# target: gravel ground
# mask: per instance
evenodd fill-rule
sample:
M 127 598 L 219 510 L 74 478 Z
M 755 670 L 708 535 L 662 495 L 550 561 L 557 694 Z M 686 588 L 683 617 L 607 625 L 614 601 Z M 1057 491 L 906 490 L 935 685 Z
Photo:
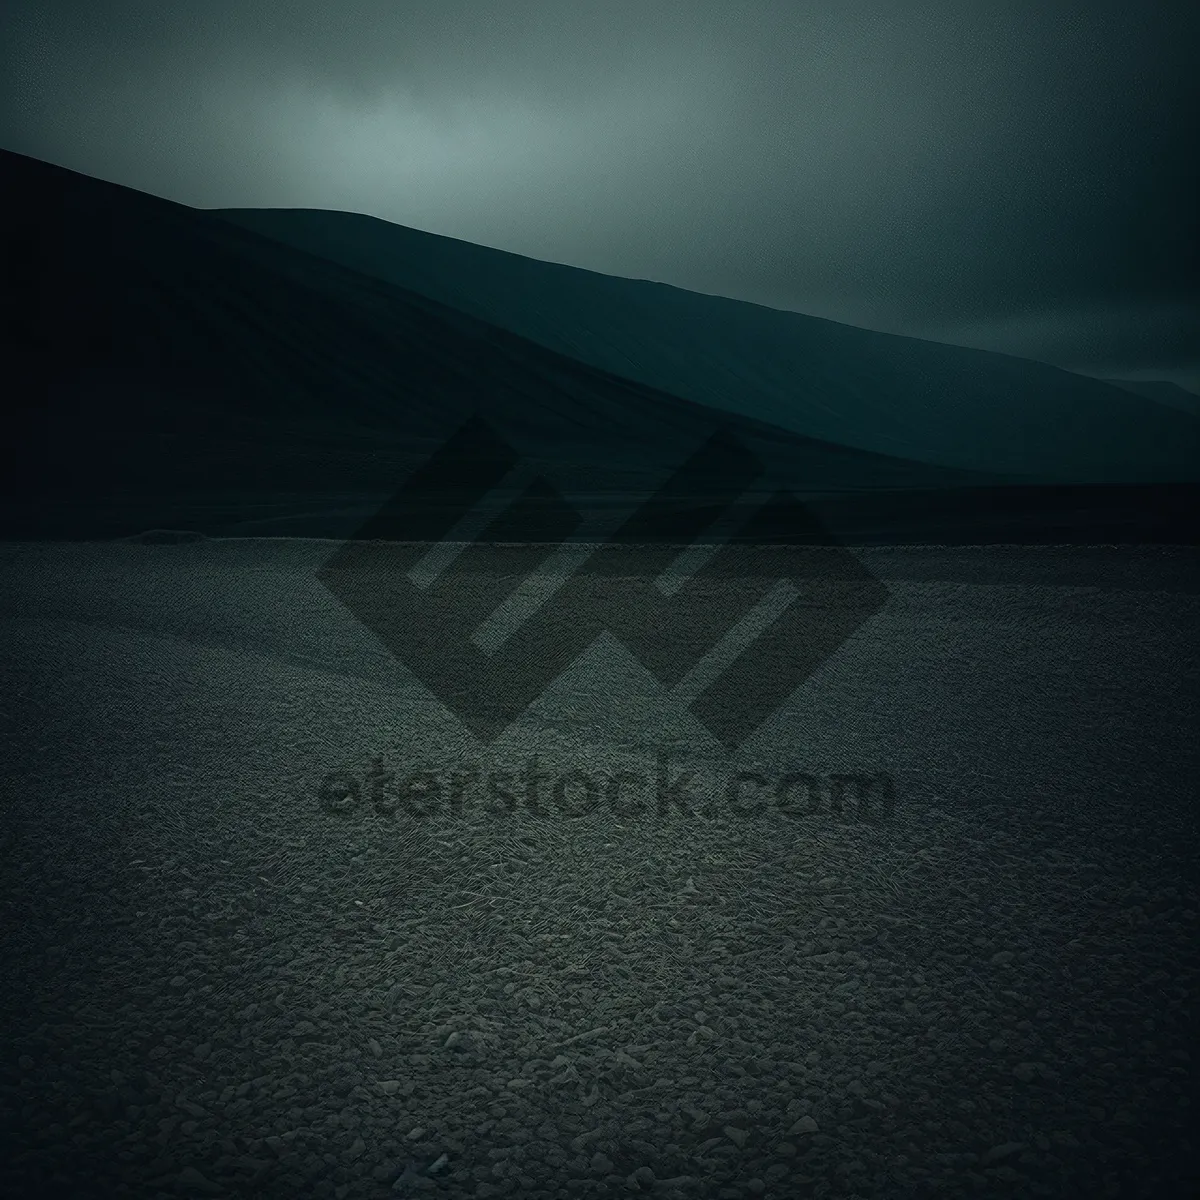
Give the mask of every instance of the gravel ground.
M 4 673 L 3 963 L 0 1191 L 7 1195 L 304 1197 L 649 1195 L 662 1197 L 1193 1196 L 1196 1188 L 1188 1011 L 1196 998 L 1196 792 L 1200 592 L 1191 550 L 859 550 L 889 591 L 888 602 L 732 755 L 615 643 L 602 640 L 490 746 L 481 745 L 350 617 L 313 577 L 331 547 L 306 541 L 200 541 L 188 544 L 10 544 L 0 547 L 0 660 Z M 580 769 L 602 783 L 621 770 L 656 780 L 691 770 L 696 800 L 643 812 L 577 811 L 582 782 L 557 806 L 553 781 Z M 741 769 L 774 781 L 799 770 L 818 778 L 816 811 L 733 812 L 721 789 Z M 399 777 L 435 772 L 438 795 L 372 806 L 367 772 L 376 758 Z M 890 782 L 891 810 L 833 811 L 831 780 L 848 772 Z M 469 779 L 452 807 L 452 776 L 513 772 L 511 812 Z M 319 799 L 330 771 L 361 780 L 360 804 L 335 813 Z M 543 778 L 534 812 L 519 776 L 534 757 Z

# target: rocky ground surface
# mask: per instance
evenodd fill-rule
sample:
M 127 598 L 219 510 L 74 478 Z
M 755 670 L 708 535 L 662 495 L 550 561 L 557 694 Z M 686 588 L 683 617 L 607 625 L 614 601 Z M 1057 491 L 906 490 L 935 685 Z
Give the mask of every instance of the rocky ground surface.
M 1178 562 L 1158 551 L 1151 567 L 1113 553 L 1100 583 L 1046 557 L 991 582 L 985 560 L 892 550 L 875 564 L 891 590 L 889 605 L 741 753 L 730 757 L 620 656 L 601 650 L 490 748 L 481 748 L 436 699 L 333 623 L 295 557 L 229 545 L 5 547 L 0 627 L 4 680 L 3 960 L 0 1190 L 11 1196 L 658 1196 L 662 1197 L 1183 1196 L 1195 1193 L 1189 1012 L 1197 990 L 1194 790 L 1198 599 Z M 584 780 L 556 792 L 554 780 L 581 770 L 601 786 L 621 769 L 655 780 L 664 748 L 716 799 L 620 812 L 603 800 L 583 814 Z M 753 770 L 772 780 L 804 766 L 823 783 L 813 811 L 733 809 L 721 787 L 731 770 Z M 535 755 L 545 776 L 535 812 L 520 788 L 446 798 L 453 769 L 520 768 Z M 891 813 L 833 809 L 826 784 L 839 769 L 887 775 L 894 789 Z M 435 768 L 442 791 L 371 793 L 368 768 L 377 755 L 388 769 Z M 337 812 L 322 802 L 321 779 L 338 769 L 361 780 L 360 802 Z

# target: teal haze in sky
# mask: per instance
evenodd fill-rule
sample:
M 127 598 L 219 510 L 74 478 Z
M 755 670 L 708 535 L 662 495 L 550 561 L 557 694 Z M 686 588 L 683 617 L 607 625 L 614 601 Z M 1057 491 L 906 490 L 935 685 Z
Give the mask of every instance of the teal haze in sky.
M 914 2 L 762 0 L 492 0 L 338 0 L 227 0 L 178 6 L 153 0 L 7 0 L 0 57 L 0 146 L 198 207 L 339 208 L 545 260 L 732 297 L 877 329 L 1020 355 L 1098 376 L 1169 380 L 1200 392 L 1200 255 L 1197 236 L 1200 6 L 1181 0 L 1138 5 L 1116 0 L 918 0 Z

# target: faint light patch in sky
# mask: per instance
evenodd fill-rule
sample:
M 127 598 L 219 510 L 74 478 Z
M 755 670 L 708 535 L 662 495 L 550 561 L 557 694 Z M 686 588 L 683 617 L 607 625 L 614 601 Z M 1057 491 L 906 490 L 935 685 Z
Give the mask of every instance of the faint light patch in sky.
M 617 77 L 605 89 L 593 88 L 572 106 L 556 106 L 513 90 L 428 97 L 397 86 L 369 100 L 345 96 L 332 89 L 282 88 L 270 97 L 271 122 L 294 184 L 280 191 L 303 196 L 302 206 L 347 209 L 466 240 L 482 241 L 481 229 L 514 252 L 529 252 L 512 243 L 560 227 L 578 237 L 580 215 L 589 213 L 594 233 L 607 225 L 624 228 L 629 220 L 622 199 L 644 207 L 639 178 L 649 185 L 694 141 L 695 86 L 685 81 Z

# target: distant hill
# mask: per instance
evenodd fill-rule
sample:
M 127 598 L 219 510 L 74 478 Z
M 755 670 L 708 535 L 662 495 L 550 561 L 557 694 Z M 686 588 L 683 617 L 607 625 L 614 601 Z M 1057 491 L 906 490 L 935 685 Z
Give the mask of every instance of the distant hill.
M 10 426 L 20 453 L 7 485 L 9 521 L 49 528 L 50 514 L 60 510 L 67 525 L 88 518 L 126 534 L 153 527 L 292 531 L 337 528 L 371 511 L 472 415 L 478 415 L 577 504 L 602 510 L 646 492 L 720 426 L 726 426 L 782 480 L 810 493 L 957 486 L 991 480 L 801 438 L 748 419 L 725 420 L 702 407 L 589 367 L 416 294 L 239 228 L 213 215 L 13 154 L 0 154 L 0 179 L 10 208 L 5 232 L 7 322 L 2 336 L 18 402 Z M 705 485 L 718 492 L 726 481 L 714 477 Z
M 343 538 L 352 534 L 463 424 L 480 416 L 514 452 L 514 461 L 546 479 L 583 519 L 576 525 L 549 494 L 531 493 L 520 522 L 502 527 L 503 540 L 588 539 L 634 507 L 719 428 L 764 465 L 761 477 L 740 477 L 737 459 L 710 458 L 639 536 L 672 539 L 698 514 L 706 520 L 749 487 L 748 513 L 779 487 L 801 498 L 807 510 L 754 533 L 769 540 L 861 542 L 1178 541 L 1178 518 L 1195 485 L 1152 480 L 1171 472 L 1132 437 L 1116 474 L 1147 483 L 1064 487 L 1024 484 L 1020 473 L 975 471 L 863 448 L 772 424 L 751 404 L 734 414 L 574 358 L 413 289 L 258 233 L 236 222 L 9 152 L 0 152 L 0 185 L 6 200 L 0 341 L 6 373 L 6 430 L 11 462 L 0 496 L 0 537 L 83 537 L 278 534 Z M 457 439 L 454 480 L 390 510 L 387 536 L 434 541 L 446 535 L 457 513 L 500 478 L 477 439 Z M 1166 413 L 1179 442 L 1192 426 L 1183 414 Z M 1083 379 L 1090 396 L 1127 395 Z M 754 342 L 746 341 L 740 368 L 752 372 Z M 680 352 L 666 345 L 648 357 L 664 362 Z M 561 298 L 551 290 L 540 304 L 552 310 Z M 650 312 L 645 337 L 658 328 Z
M 717 409 L 749 415 L 809 437 L 916 461 L 1048 482 L 1102 482 L 1195 479 L 1200 475 L 1200 424 L 1177 411 L 1152 408 L 1103 382 L 1012 356 L 863 330 L 831 321 L 540 261 L 348 213 L 296 209 L 216 210 L 230 221 L 425 295 L 605 370 Z

